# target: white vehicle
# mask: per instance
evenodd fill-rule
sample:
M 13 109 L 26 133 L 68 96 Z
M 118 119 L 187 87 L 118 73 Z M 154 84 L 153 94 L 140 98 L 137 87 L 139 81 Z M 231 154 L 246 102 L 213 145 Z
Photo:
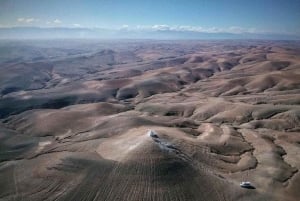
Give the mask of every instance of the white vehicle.
M 248 181 L 244 181 L 240 183 L 240 186 L 244 188 L 251 188 L 252 187 L 251 182 Z

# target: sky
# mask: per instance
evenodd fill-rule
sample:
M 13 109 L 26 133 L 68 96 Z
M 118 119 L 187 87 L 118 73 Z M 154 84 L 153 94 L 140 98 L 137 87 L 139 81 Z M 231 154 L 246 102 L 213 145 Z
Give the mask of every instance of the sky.
M 117 29 L 136 30 L 157 30 L 188 31 L 214 33 L 218 32 L 237 33 L 268 33 L 300 35 L 300 0 L 0 0 L 0 27 L 22 27 L 26 26 L 33 27 L 73 27 Z

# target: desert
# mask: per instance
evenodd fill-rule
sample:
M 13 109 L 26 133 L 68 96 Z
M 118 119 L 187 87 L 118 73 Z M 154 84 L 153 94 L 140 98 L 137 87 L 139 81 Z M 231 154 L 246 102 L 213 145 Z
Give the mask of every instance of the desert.
M 36 201 L 40 200 L 133 201 L 263 201 L 299 201 L 300 173 L 300 41 L 248 40 L 177 40 L 173 41 L 157 40 L 70 40 L 46 40 L 0 41 L 0 51 L 13 50 L 14 54 L 1 54 L 0 63 L 0 201 L 21 200 Z M 250 181 L 253 188 L 241 188 L 240 182 Z

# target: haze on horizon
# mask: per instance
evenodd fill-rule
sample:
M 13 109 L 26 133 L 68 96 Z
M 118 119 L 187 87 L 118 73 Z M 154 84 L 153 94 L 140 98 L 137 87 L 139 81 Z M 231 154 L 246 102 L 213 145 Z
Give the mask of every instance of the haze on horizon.
M 134 38 L 177 39 L 175 38 L 186 39 L 208 38 L 227 39 L 245 38 L 264 39 L 300 39 L 300 1 L 294 0 L 279 0 L 275 1 L 267 0 L 242 1 L 234 0 L 230 1 L 226 0 L 211 1 L 205 0 L 194 0 L 188 1 L 178 0 L 146 1 L 130 0 L 126 1 L 116 0 L 109 1 L 105 0 L 98 1 L 94 0 L 85 1 L 81 0 L 70 1 L 46 0 L 45 1 L 31 0 L 24 1 L 16 0 L 4 0 L 0 2 L 0 38 L 23 38 L 48 37 L 63 38 L 67 37 L 74 38 Z

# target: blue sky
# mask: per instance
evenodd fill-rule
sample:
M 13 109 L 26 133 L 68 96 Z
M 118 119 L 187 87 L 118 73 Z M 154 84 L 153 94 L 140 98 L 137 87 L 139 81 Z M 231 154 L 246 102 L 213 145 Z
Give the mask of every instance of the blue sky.
M 109 29 L 139 29 L 184 30 L 204 32 L 247 32 L 260 33 L 264 32 L 273 33 L 286 33 L 299 35 L 300 31 L 300 0 L 0 0 L 0 26 L 4 27 L 17 26 L 60 27 L 101 27 Z

